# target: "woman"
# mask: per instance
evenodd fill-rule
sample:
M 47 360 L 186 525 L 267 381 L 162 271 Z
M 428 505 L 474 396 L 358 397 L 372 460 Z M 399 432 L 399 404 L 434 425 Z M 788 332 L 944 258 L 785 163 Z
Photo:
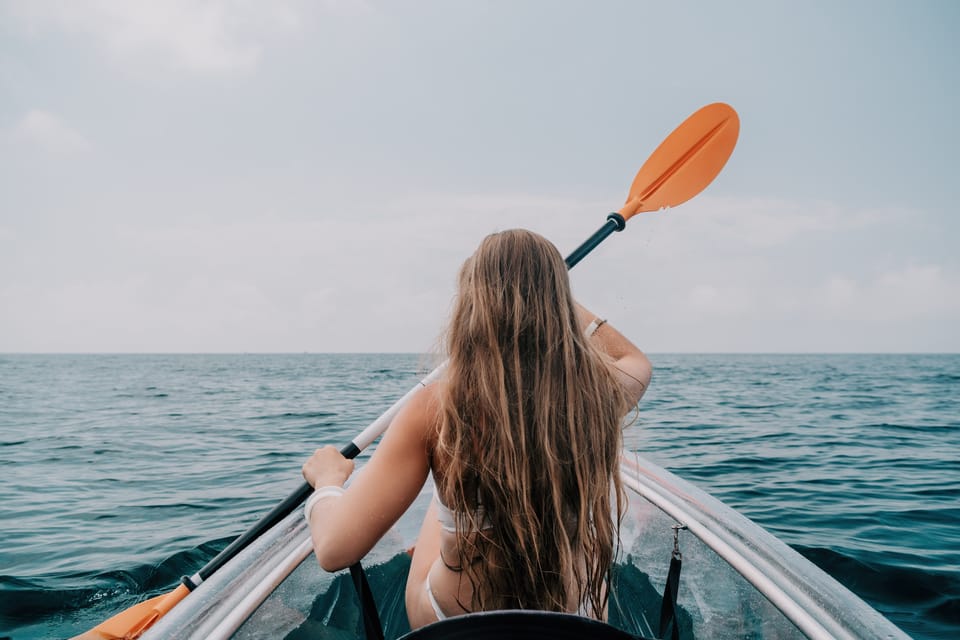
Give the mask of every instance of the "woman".
M 449 363 L 441 380 L 420 390 L 399 412 L 364 470 L 341 495 L 354 466 L 330 446 L 319 449 L 303 466 L 303 476 L 317 489 L 308 512 L 316 556 L 324 570 L 337 571 L 361 559 L 411 505 L 431 472 L 437 488 L 414 549 L 406 590 L 407 614 L 413 628 L 450 616 L 474 611 L 517 608 L 575 612 L 603 620 L 606 610 L 606 583 L 624 504 L 617 466 L 621 447 L 621 422 L 644 393 L 652 371 L 644 354 L 620 333 L 573 301 L 564 260 L 552 244 L 532 232 L 515 230 L 489 235 L 460 270 L 458 293 L 446 339 Z

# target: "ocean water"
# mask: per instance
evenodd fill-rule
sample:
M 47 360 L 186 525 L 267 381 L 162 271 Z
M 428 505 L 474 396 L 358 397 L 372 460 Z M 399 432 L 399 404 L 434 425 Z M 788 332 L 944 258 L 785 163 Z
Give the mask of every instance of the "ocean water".
M 0 355 L 0 638 L 63 638 L 87 629 L 144 597 L 169 591 L 183 574 L 190 574 L 300 484 L 299 465 L 321 443 L 345 444 L 413 385 L 431 364 L 421 355 L 291 355 Z M 960 355 L 657 355 L 651 355 L 655 377 L 634 425 L 625 432 L 627 445 L 709 492 L 773 532 L 916 638 L 960 638 Z

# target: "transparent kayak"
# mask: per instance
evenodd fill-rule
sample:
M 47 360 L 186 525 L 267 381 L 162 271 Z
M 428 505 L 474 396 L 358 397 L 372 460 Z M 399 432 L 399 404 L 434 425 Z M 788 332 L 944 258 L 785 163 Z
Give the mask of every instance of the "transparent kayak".
M 611 590 L 610 624 L 634 635 L 655 638 L 665 580 L 676 542 L 683 559 L 676 606 L 681 638 L 908 638 L 903 632 L 849 590 L 770 533 L 710 495 L 637 454 L 623 454 L 620 471 L 630 498 Z M 322 571 L 313 557 L 308 529 L 298 509 L 211 576 L 143 636 L 145 640 L 169 639 L 286 638 L 363 638 L 360 607 L 347 571 L 332 575 Z M 404 609 L 404 584 L 409 561 L 405 550 L 412 546 L 431 496 L 426 488 L 393 530 L 363 559 L 387 639 L 399 637 L 409 630 Z

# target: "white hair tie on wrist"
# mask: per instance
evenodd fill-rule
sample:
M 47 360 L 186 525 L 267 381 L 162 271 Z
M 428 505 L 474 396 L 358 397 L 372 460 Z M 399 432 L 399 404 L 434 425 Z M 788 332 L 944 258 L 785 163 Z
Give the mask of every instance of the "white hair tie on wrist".
M 608 320 L 595 317 L 591 323 L 587 326 L 584 332 L 587 337 L 590 337 Z
M 344 494 L 345 491 L 343 487 L 334 485 L 328 485 L 330 486 L 318 487 L 307 500 L 304 506 L 304 516 L 308 524 L 310 523 L 310 518 L 312 510 L 318 501 L 331 497 L 338 497 Z

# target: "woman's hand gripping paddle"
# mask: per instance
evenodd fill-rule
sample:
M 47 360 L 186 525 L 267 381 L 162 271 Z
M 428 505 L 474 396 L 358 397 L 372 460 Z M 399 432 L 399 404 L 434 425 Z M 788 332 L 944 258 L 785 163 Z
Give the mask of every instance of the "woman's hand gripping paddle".
M 682 204 L 702 191 L 718 175 L 735 147 L 739 130 L 739 120 L 735 111 L 725 103 L 716 103 L 703 107 L 688 118 L 667 137 L 643 165 L 634 180 L 625 204 L 618 212 L 609 214 L 607 223 L 565 259 L 570 269 L 614 231 L 621 231 L 629 218 L 638 213 L 654 211 Z M 306 483 L 288 497 L 208 563 L 195 575 L 187 578 L 172 592 L 138 603 L 72 640 L 131 640 L 137 638 L 201 583 L 253 541 L 297 508 L 312 491 L 312 487 Z M 346 458 L 353 458 L 384 432 L 398 411 L 420 387 L 439 377 L 444 365 L 439 366 L 340 451 Z

